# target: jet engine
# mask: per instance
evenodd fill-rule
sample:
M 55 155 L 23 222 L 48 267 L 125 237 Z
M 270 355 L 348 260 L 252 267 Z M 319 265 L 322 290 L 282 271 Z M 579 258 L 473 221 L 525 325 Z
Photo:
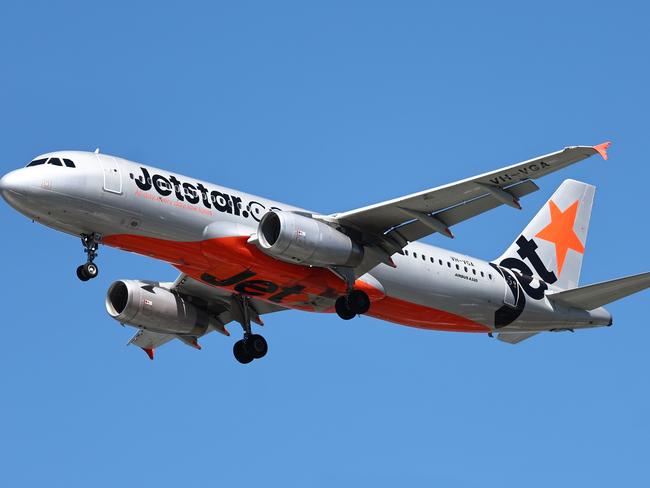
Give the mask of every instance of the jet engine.
M 306 216 L 289 212 L 274 210 L 265 214 L 259 224 L 257 235 L 258 239 L 258 247 L 267 254 L 277 259 L 292 263 L 319 267 L 340 266 L 354 267 L 360 263 L 363 257 L 363 248 L 353 241 L 349 236 L 322 222 Z
M 111 317 L 122 323 L 162 333 L 199 336 L 204 334 L 209 326 L 213 326 L 218 329 L 223 329 L 223 325 L 218 320 L 180 296 L 154 282 L 146 282 L 134 280 L 121 280 L 113 283 L 108 290 L 105 302 L 107 311 Z

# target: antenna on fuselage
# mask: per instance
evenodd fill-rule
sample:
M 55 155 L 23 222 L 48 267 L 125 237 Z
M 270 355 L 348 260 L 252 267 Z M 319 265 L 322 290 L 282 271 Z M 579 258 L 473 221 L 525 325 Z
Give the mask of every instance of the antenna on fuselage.
M 95 154 L 99 154 L 100 152 L 100 150 L 98 146 L 94 151 Z

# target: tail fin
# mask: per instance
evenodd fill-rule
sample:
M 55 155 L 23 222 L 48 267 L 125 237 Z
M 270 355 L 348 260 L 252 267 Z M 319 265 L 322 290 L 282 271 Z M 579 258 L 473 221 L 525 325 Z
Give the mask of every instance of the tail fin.
M 592 185 L 568 179 L 562 183 L 517 239 L 497 261 L 502 266 L 521 270 L 526 274 L 564 289 L 575 288 L 578 284 L 586 242 L 595 189 Z

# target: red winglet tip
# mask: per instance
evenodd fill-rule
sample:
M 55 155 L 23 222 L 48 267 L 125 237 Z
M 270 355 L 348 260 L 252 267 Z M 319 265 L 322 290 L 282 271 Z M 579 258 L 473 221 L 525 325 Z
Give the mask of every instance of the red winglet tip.
M 601 156 L 604 160 L 608 160 L 608 156 L 607 152 L 608 148 L 612 145 L 611 141 L 608 141 L 595 146 L 593 146 L 593 149 L 597 151 Z
M 143 350 L 152 361 L 154 358 L 154 349 L 150 348 L 142 348 Z

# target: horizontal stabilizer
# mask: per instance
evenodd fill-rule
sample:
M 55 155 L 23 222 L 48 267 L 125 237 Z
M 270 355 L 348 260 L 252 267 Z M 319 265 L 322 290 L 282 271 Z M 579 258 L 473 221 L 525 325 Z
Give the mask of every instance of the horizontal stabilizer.
M 536 332 L 513 332 L 511 333 L 499 333 L 497 337 L 498 340 L 512 344 L 516 344 L 532 337 L 538 333 Z
M 572 289 L 553 294 L 547 296 L 550 300 L 565 305 L 585 310 L 592 310 L 650 287 L 650 272 L 640 274 L 626 277 L 595 284 Z

